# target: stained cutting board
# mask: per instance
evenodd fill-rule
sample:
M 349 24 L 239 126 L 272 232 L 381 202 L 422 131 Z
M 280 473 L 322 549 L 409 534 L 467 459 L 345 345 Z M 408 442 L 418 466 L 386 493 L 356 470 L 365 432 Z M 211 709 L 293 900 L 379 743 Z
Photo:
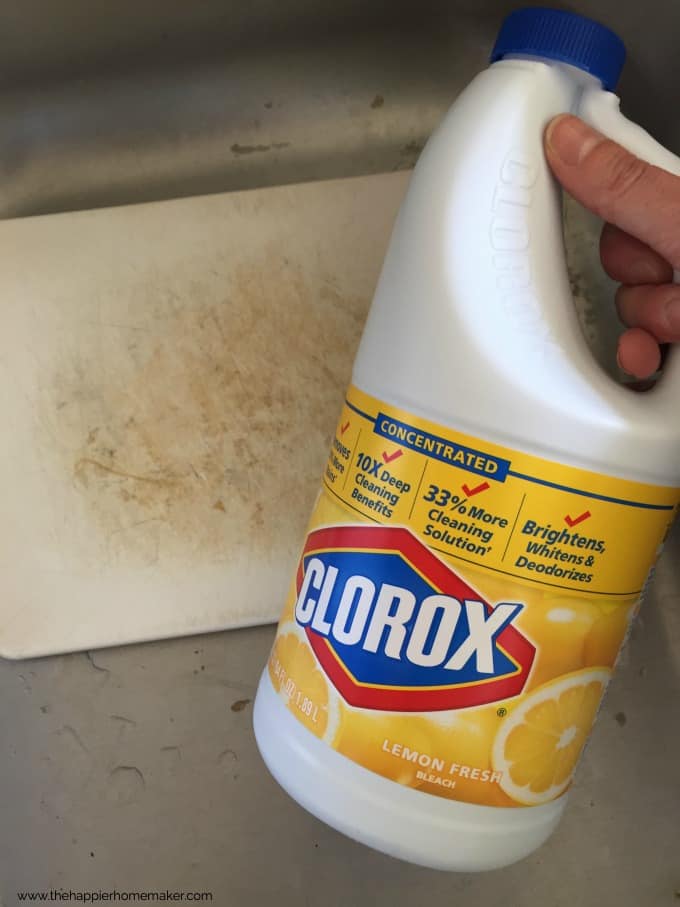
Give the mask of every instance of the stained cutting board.
M 409 176 L 392 174 L 0 223 L 0 414 L 3 438 L 0 457 L 0 654 L 21 657 L 249 625 L 277 618 L 320 479 L 325 456 L 390 231 Z

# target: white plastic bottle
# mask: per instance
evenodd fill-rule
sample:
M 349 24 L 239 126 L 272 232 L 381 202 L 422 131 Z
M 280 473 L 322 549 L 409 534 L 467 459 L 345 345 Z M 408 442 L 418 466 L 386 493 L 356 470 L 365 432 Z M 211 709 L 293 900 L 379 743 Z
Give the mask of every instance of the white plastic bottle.
M 613 382 L 591 357 L 574 312 L 564 258 L 559 195 L 542 153 L 542 134 L 551 117 L 570 110 L 652 162 L 680 173 L 680 162 L 619 113 L 614 88 L 625 54 L 619 38 L 595 22 L 563 12 L 531 8 L 511 14 L 501 30 L 490 65 L 460 96 L 422 154 L 394 230 L 299 565 L 255 704 L 255 732 L 262 755 L 275 778 L 303 806 L 335 828 L 391 855 L 432 867 L 465 871 L 502 867 L 532 852 L 551 834 L 564 810 L 569 784 L 649 571 L 676 511 L 680 482 L 680 358 L 674 350 L 655 389 L 639 395 Z

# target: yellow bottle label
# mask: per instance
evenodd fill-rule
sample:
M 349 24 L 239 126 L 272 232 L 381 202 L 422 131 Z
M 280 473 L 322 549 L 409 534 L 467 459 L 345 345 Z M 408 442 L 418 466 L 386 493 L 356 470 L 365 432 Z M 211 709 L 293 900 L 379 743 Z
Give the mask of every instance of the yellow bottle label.
M 471 803 L 504 806 L 538 805 L 556 798 L 568 788 L 647 577 L 675 515 L 680 490 L 618 479 L 544 460 L 453 431 L 395 408 L 350 387 L 331 448 L 322 488 L 269 662 L 269 676 L 290 710 L 309 730 L 356 763 L 397 782 L 436 795 Z

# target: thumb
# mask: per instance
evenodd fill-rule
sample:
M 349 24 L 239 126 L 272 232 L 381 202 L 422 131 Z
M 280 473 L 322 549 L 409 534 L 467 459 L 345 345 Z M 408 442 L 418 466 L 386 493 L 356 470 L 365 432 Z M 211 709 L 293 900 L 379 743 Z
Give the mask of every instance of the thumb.
M 546 156 L 555 176 L 567 191 L 582 204 L 606 221 L 614 224 L 656 250 L 676 269 L 680 269 L 680 178 L 643 161 L 572 115 L 564 114 L 553 119 L 546 130 L 545 141 Z

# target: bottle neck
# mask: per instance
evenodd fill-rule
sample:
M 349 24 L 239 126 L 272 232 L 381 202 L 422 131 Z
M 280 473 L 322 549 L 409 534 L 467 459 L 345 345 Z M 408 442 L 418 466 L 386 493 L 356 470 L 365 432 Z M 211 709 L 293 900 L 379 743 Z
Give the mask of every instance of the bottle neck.
M 504 61 L 519 60 L 529 62 L 544 64 L 560 70 L 566 74 L 579 85 L 582 89 L 589 88 L 591 89 L 596 88 L 603 90 L 603 86 L 601 80 L 597 77 L 580 68 L 565 62 L 537 55 L 527 54 L 507 54 L 500 60 L 495 65 Z

